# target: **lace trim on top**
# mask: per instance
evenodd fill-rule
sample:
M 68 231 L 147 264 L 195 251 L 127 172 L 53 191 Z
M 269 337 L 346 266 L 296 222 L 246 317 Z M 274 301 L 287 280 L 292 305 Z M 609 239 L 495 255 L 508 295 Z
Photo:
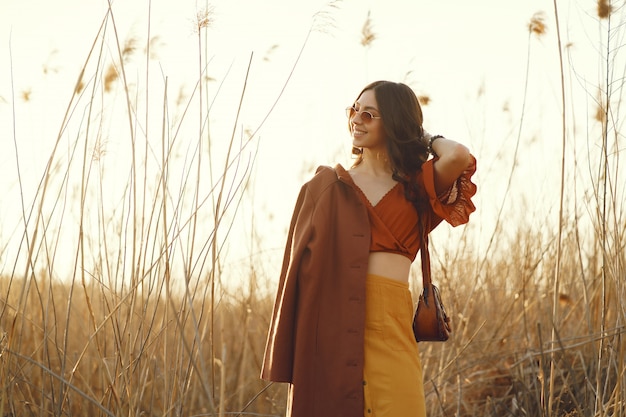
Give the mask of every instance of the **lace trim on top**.
M 372 203 L 367 196 L 359 186 L 352 180 L 352 185 L 353 183 L 354 187 L 359 193 L 362 197 L 365 203 L 366 201 L 368 205 L 374 208 L 376 207 L 385 200 L 388 195 L 398 187 L 402 185 L 399 183 L 395 183 L 393 187 L 392 187 L 387 191 L 385 193 L 376 203 L 377 204 L 372 204 Z
M 474 212 L 476 209 L 471 199 L 477 192 L 477 186 L 470 180 L 476 171 L 476 158 L 471 154 L 471 163 L 450 188 L 437 196 L 434 187 L 434 168 L 432 159 L 423 164 L 422 169 L 424 177 L 424 186 L 430 200 L 430 204 L 435 214 L 445 220 L 454 227 L 468 222 L 470 214 Z

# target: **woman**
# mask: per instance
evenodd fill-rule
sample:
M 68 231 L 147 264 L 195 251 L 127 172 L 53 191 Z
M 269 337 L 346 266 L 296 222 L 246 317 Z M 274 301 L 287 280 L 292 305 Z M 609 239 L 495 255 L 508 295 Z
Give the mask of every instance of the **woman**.
M 471 181 L 476 161 L 465 146 L 440 136 L 431 136 L 422 129 L 422 112 L 415 93 L 405 84 L 379 80 L 365 87 L 352 106 L 347 109 L 356 161 L 348 171 L 338 164 L 334 167 L 319 167 L 314 177 L 302 187 L 293 214 L 267 343 L 261 378 L 289 384 L 287 417 L 361 417 L 425 417 L 425 403 L 418 347 L 412 332 L 413 305 L 408 283 L 410 267 L 419 249 L 418 222 L 422 221 L 430 231 L 444 219 L 453 226 L 466 223 L 475 208 L 470 200 L 477 188 Z

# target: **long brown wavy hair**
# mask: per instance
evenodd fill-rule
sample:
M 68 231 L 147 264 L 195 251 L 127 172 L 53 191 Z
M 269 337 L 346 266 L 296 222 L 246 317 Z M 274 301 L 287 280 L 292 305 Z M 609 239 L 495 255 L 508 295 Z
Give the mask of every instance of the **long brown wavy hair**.
M 428 158 L 427 144 L 424 138 L 422 110 L 417 97 L 410 87 L 402 83 L 380 80 L 367 85 L 359 94 L 355 102 L 359 99 L 364 92 L 370 90 L 374 92 L 386 137 L 386 145 L 389 162 L 391 166 L 393 179 L 400 182 L 404 185 L 406 198 L 417 205 L 422 196 L 418 195 L 415 179 L 423 164 Z M 363 150 L 354 146 L 351 152 L 357 156 L 353 166 L 359 165 L 363 159 Z

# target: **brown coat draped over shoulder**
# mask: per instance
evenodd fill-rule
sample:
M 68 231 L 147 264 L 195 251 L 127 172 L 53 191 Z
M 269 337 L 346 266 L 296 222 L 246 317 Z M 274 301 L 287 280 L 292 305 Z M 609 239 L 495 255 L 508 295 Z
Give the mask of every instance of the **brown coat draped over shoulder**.
M 261 377 L 273 381 L 291 383 L 290 392 L 291 415 L 295 417 L 324 416 L 363 417 L 363 381 L 365 301 L 365 280 L 367 271 L 370 239 L 368 212 L 350 185 L 342 182 L 331 167 L 320 167 L 313 178 L 301 188 L 290 227 Z
M 331 167 L 323 166 L 318 168 L 314 177 L 301 188 L 291 221 L 266 348 L 261 378 L 272 381 L 290 383 L 287 417 L 362 417 L 364 407 L 363 384 L 365 306 L 365 289 L 370 243 L 370 228 L 367 210 L 350 184 Z M 430 230 L 443 219 L 433 214 L 430 223 Z

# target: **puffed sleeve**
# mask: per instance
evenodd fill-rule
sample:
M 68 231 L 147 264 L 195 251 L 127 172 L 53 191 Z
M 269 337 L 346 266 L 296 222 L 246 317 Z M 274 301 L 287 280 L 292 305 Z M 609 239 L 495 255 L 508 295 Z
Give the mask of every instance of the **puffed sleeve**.
M 453 226 L 457 226 L 468 222 L 470 214 L 476 210 L 471 198 L 476 194 L 477 186 L 470 180 L 476 171 L 476 158 L 471 154 L 471 163 L 448 190 L 439 195 L 436 194 L 434 180 L 434 159 L 425 162 L 422 166 L 423 184 L 433 212 L 437 217 L 446 221 Z
M 294 347 L 295 325 L 297 307 L 297 298 L 298 276 L 300 261 L 312 234 L 312 217 L 315 205 L 306 184 L 301 189 L 295 207 L 290 225 L 274 307 L 269 329 L 261 375 L 262 379 L 278 382 L 291 382 L 292 378 Z

